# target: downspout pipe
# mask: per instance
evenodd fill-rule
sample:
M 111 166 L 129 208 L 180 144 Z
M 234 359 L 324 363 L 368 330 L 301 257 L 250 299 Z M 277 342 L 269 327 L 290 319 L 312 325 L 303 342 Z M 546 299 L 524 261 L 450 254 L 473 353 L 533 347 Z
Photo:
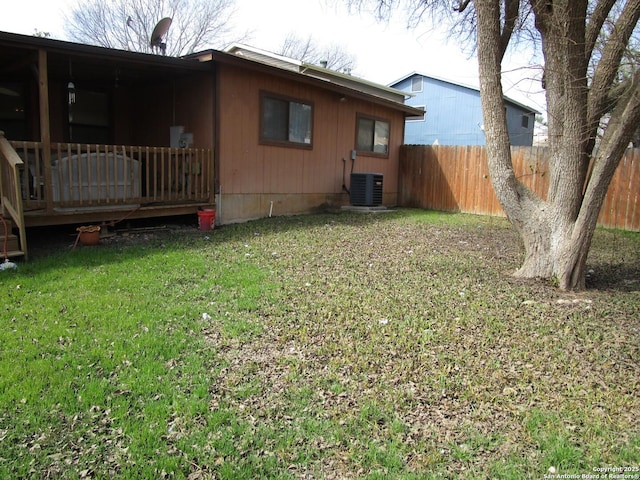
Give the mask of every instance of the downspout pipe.
M 345 173 L 346 165 L 347 160 L 343 157 L 342 159 L 343 163 L 343 182 L 342 187 L 343 191 L 349 194 L 350 194 L 350 190 L 347 188 L 346 183 Z M 351 172 L 349 173 L 353 173 L 354 168 L 355 160 L 356 159 L 352 158 Z

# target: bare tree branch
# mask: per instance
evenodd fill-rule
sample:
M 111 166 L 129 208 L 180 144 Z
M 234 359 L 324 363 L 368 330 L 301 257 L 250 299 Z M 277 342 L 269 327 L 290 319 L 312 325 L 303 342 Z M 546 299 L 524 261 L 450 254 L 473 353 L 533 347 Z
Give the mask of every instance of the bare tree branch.
M 471 0 L 461 0 L 456 8 L 455 6 L 454 9 L 454 10 L 461 13 L 465 11 L 465 10 L 471 2 Z
M 640 0 L 629 0 L 619 16 L 605 45 L 593 76 L 589 95 L 588 114 L 589 124 L 593 130 L 597 129 L 600 117 L 610 110 L 612 106 L 607 102 L 611 97 L 610 93 L 618 74 L 621 61 L 630 39 L 640 18 Z M 591 134 L 595 136 L 595 131 Z
M 225 45 L 231 32 L 231 18 L 234 12 L 233 8 L 234 0 L 77 0 L 66 20 L 66 31 L 70 38 L 81 43 L 97 45 L 112 48 L 150 53 L 153 51 L 150 42 L 151 33 L 158 21 L 165 17 L 172 18 L 171 27 L 166 36 L 167 54 L 174 56 L 184 55 L 203 48 Z
M 290 32 L 285 39 L 280 49 L 276 53 L 308 63 L 318 65 L 326 63 L 326 68 L 346 73 L 349 73 L 356 68 L 356 61 L 354 56 L 347 52 L 344 47 L 334 44 L 321 46 L 316 44 L 311 36 L 304 38 L 299 37 Z
M 591 58 L 593 50 L 597 40 L 600 35 L 603 25 L 617 0 L 602 0 L 596 4 L 595 8 L 589 18 L 589 23 L 587 27 L 587 32 L 585 38 L 585 54 L 587 59 Z
M 501 55 L 503 58 L 507 49 L 516 25 L 516 23 L 519 17 L 519 10 L 520 4 L 519 0 L 505 0 L 505 16 L 501 36 Z

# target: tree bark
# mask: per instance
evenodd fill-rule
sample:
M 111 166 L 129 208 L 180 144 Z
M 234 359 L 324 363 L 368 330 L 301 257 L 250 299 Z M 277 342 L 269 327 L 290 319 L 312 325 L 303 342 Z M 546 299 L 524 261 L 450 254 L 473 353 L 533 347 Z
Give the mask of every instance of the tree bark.
M 585 283 L 586 259 L 606 190 L 624 149 L 628 124 L 623 118 L 636 118 L 633 108 L 617 116 L 620 120 L 619 134 L 603 139 L 596 155 L 592 158 L 594 130 L 589 122 L 589 88 L 587 84 L 588 61 L 585 41 L 591 34 L 587 32 L 587 0 L 531 1 L 536 17 L 536 24 L 541 34 L 545 61 L 550 139 L 550 185 L 546 201 L 539 198 L 518 181 L 513 172 L 501 83 L 501 68 L 505 31 L 501 29 L 501 0 L 475 1 L 477 24 L 480 85 L 490 174 L 496 195 L 509 219 L 519 232 L 524 243 L 525 255 L 522 265 L 515 273 L 517 277 L 556 279 L 561 289 L 584 289 Z M 618 127 L 617 119 L 608 127 Z M 593 168 L 588 179 L 590 162 Z M 607 72 L 600 72 L 607 79 Z M 602 7 L 608 9 L 610 2 Z
M 476 8 L 478 23 L 478 57 L 482 106 L 485 129 L 488 164 L 494 191 L 508 218 L 519 232 L 525 246 L 525 258 L 523 264 L 515 275 L 523 277 L 549 277 L 553 271 L 553 263 L 549 254 L 552 248 L 550 227 L 550 207 L 530 191 L 516 178 L 513 170 L 501 81 L 502 44 L 503 40 L 499 21 L 500 17 L 500 2 L 497 0 L 476 2 Z

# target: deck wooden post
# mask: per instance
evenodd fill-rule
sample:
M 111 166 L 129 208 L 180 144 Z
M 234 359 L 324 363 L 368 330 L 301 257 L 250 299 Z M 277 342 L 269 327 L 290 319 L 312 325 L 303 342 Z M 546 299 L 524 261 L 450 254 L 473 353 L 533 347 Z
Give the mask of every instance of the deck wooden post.
M 43 152 L 45 197 L 47 212 L 50 213 L 53 211 L 53 202 L 51 172 L 51 146 L 49 104 L 47 52 L 43 49 L 38 49 L 38 70 L 39 92 L 40 130 L 40 140 L 42 144 Z

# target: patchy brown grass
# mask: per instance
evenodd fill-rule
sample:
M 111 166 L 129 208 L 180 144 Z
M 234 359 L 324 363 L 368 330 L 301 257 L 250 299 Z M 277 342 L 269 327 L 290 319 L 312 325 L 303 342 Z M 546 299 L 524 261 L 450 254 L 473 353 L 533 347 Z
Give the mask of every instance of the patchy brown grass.
M 294 477 L 311 478 L 402 477 L 423 476 L 520 478 L 544 474 L 551 465 L 561 472 L 591 473 L 594 466 L 628 463 L 636 465 L 640 457 L 637 419 L 640 415 L 638 334 L 640 325 L 639 236 L 599 231 L 590 263 L 590 289 L 582 294 L 564 293 L 545 283 L 516 281 L 507 274 L 517 266 L 522 252 L 516 234 L 503 219 L 406 213 L 386 216 L 348 216 L 289 219 L 251 225 L 255 231 L 244 245 L 246 261 L 256 262 L 282 286 L 276 303 L 264 306 L 253 319 L 261 326 L 261 334 L 229 344 L 222 355 L 227 365 L 212 389 L 214 405 L 227 405 L 266 438 L 262 455 L 275 456 L 281 465 L 291 464 Z M 216 337 L 214 324 L 206 331 Z
M 511 277 L 522 256 L 520 242 L 510 225 L 502 219 L 403 210 L 385 214 L 332 214 L 268 219 L 199 233 L 193 226 L 116 235 L 99 246 L 67 251 L 73 239 L 65 235 L 61 253 L 45 257 L 46 245 L 33 248 L 35 260 L 0 279 L 1 294 L 10 299 L 2 312 L 11 326 L 0 333 L 5 350 L 0 356 L 0 476 L 78 478 L 287 478 L 296 479 L 541 478 L 553 468 L 558 473 L 593 474 L 596 467 L 639 467 L 640 450 L 640 234 L 597 230 L 589 260 L 588 291 L 563 294 L 547 282 L 524 282 Z

